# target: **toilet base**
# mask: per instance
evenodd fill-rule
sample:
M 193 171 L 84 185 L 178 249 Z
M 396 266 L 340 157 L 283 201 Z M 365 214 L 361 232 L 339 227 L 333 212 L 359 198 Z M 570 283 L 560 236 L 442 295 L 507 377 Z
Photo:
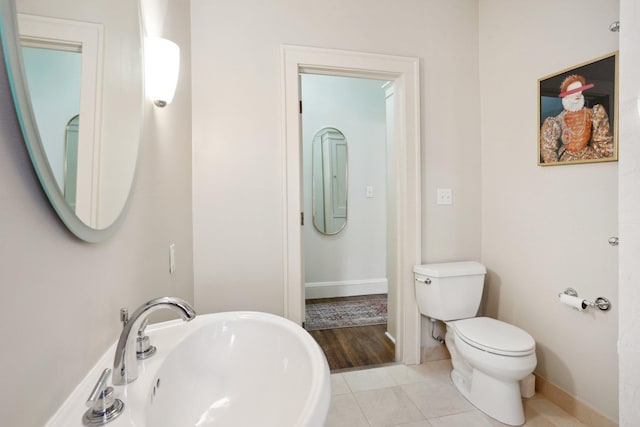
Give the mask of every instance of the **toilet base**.
M 451 377 L 454 384 L 460 393 L 471 403 L 477 408 L 491 417 L 505 424 L 513 426 L 519 426 L 524 424 L 525 420 L 522 402 L 520 392 L 520 387 L 519 382 L 510 382 L 500 381 L 487 375 L 480 371 L 474 369 L 471 377 L 466 376 L 454 369 L 451 373 Z

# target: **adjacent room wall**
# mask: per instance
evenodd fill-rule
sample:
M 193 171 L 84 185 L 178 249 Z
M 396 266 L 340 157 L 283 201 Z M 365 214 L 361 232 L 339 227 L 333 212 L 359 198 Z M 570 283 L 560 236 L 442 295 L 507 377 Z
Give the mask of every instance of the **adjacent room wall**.
M 361 0 L 312 2 L 248 0 L 240 3 L 193 0 L 192 6 L 193 98 L 193 164 L 195 294 L 198 309 L 204 312 L 245 309 L 283 314 L 284 214 L 283 99 L 280 48 L 282 44 L 300 45 L 416 57 L 420 57 L 421 97 L 423 216 L 422 245 L 423 261 L 436 261 L 480 258 L 480 139 L 478 85 L 477 2 L 468 0 L 442 1 L 411 0 L 392 3 Z M 435 196 L 438 185 L 454 188 L 454 205 L 436 207 Z
M 608 237 L 617 235 L 618 163 L 608 163 L 542 167 L 537 166 L 538 112 L 537 79 L 618 50 L 618 34 L 608 31 L 609 23 L 618 20 L 618 1 L 584 0 L 562 1 L 544 0 L 533 2 L 501 0 L 481 0 L 480 5 L 480 71 L 482 134 L 482 259 L 489 271 L 485 289 L 487 302 L 485 313 L 523 328 L 537 341 L 538 374 L 613 420 L 617 420 L 617 357 L 616 350 L 617 322 L 620 309 L 617 288 L 617 265 L 618 249 L 607 244 Z M 607 297 L 613 302 L 610 312 L 592 310 L 581 313 L 559 303 L 557 294 L 572 286 L 585 298 Z
M 123 305 L 133 309 L 151 298 L 170 295 L 193 301 L 190 120 L 191 110 L 189 8 L 189 0 L 171 0 L 162 14 L 164 34 L 182 46 L 181 78 L 174 103 L 163 110 L 156 109 L 148 102 L 138 175 L 133 192 L 133 199 L 125 221 L 114 237 L 103 243 L 89 244 L 78 240 L 66 229 L 53 210 L 39 184 L 20 134 L 3 63 L 0 67 L 0 217 L 0 286 L 2 290 L 0 305 L 0 334 L 4 342 L 0 365 L 5 366 L 2 376 L 5 389 L 0 400 L 0 424 L 8 426 L 43 426 L 108 347 L 115 342 L 120 331 L 119 310 Z M 168 274 L 168 247 L 171 242 L 176 244 L 177 269 L 173 277 Z
M 301 80 L 303 105 L 302 126 L 304 185 L 303 184 L 305 221 L 303 236 L 305 282 L 307 286 L 307 297 L 347 296 L 358 290 L 360 294 L 386 292 L 386 233 L 386 145 L 385 96 L 381 81 L 330 76 L 303 74 Z M 312 225 L 312 146 L 316 132 L 325 127 L 335 127 L 345 135 L 348 148 L 348 191 L 347 222 L 342 231 L 334 235 L 323 235 Z M 374 196 L 366 197 L 366 186 L 372 186 Z M 336 284 L 327 288 L 330 283 Z

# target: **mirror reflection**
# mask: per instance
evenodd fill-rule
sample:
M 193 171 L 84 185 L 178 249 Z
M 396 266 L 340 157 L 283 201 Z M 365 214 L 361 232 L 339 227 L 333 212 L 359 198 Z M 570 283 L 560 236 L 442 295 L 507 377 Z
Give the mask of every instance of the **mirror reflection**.
M 76 211 L 76 198 L 77 176 L 78 154 L 79 114 L 73 117 L 67 124 L 65 131 L 64 146 L 64 159 L 62 183 L 58 183 L 62 185 L 63 194 L 66 201 L 73 210 Z
M 321 233 L 327 235 L 337 234 L 345 227 L 347 220 L 348 158 L 348 148 L 346 138 L 340 130 L 330 127 L 325 127 L 315 134 L 312 145 L 313 154 L 312 173 L 312 195 L 313 223 L 315 228 Z
M 30 154 L 40 180 L 55 209 L 72 232 L 87 241 L 100 241 L 112 234 L 114 225 L 119 222 L 129 197 L 136 169 L 143 116 L 142 47 L 139 3 L 131 0 L 49 0 L 45 2 L 38 0 L 1 0 L 3 37 L 13 28 L 16 46 L 6 46 L 5 50 L 16 106 Z M 12 8 L 16 20 L 8 23 L 7 12 Z

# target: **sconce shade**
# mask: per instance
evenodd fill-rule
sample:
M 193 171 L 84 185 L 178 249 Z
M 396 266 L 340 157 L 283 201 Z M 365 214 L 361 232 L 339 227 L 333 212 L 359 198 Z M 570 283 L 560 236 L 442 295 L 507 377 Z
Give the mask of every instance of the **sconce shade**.
M 154 37 L 147 37 L 145 40 L 145 73 L 146 91 L 147 97 L 151 99 L 157 107 L 163 107 L 172 102 L 175 92 L 179 75 L 180 59 L 180 49 L 177 44 L 167 39 Z

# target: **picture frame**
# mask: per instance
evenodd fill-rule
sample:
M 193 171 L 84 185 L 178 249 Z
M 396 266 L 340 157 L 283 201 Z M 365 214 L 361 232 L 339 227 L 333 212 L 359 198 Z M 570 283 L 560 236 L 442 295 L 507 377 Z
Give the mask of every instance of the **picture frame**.
M 548 166 L 618 161 L 618 51 L 538 79 L 538 166 Z

